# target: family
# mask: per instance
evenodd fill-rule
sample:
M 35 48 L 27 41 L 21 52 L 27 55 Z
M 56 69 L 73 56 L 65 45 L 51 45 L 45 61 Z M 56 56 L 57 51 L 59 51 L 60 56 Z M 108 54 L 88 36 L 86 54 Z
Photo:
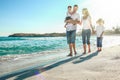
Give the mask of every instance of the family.
M 76 50 L 75 39 L 76 41 L 76 36 L 77 24 L 82 25 L 82 37 L 83 47 L 84 51 L 83 54 L 86 54 L 86 50 L 88 46 L 88 53 L 92 52 L 91 51 L 90 45 L 90 41 L 91 33 L 96 33 L 97 38 L 96 43 L 97 41 L 97 46 L 99 53 L 102 49 L 102 42 L 104 30 L 104 20 L 102 19 L 101 18 L 96 21 L 96 23 L 97 25 L 95 30 L 93 29 L 92 24 L 91 17 L 87 8 L 83 8 L 82 11 L 82 15 L 83 15 L 81 19 L 80 20 L 80 16 L 78 12 L 77 14 L 78 9 L 78 5 L 74 5 L 72 9 L 72 6 L 68 6 L 67 8 L 68 10 L 66 14 L 65 23 L 64 27 L 66 28 L 66 32 L 67 42 L 69 46 L 70 52 L 68 55 L 69 56 L 73 56 L 73 51 L 75 56 L 77 54 Z

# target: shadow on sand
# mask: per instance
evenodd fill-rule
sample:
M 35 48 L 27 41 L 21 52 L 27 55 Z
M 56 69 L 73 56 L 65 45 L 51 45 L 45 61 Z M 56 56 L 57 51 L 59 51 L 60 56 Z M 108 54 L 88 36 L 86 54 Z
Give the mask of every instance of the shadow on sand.
M 54 61 L 56 62 L 48 66 L 44 67 L 38 66 L 36 67 L 23 70 L 14 72 L 15 73 L 10 73 L 0 77 L 0 80 L 4 80 L 14 77 L 16 78 L 13 80 L 23 80 L 29 77 L 31 77 L 35 75 L 37 75 L 45 71 L 49 70 L 58 66 L 64 64 L 73 60 L 80 57 L 81 56 L 82 56 L 81 54 L 80 56 L 70 57 L 72 58 L 69 57 L 68 59 L 68 57 L 64 59 L 59 61 Z M 41 79 L 44 80 L 46 79 Z
M 76 61 L 73 62 L 73 64 L 81 63 L 90 59 L 98 55 L 99 52 L 97 51 L 85 57 L 80 57 L 80 59 Z
M 85 57 L 80 57 L 83 55 L 73 57 L 69 58 L 71 57 L 68 58 L 68 57 L 58 61 L 56 61 L 52 64 L 53 63 L 50 63 L 51 65 L 45 67 L 41 66 L 33 67 L 35 68 L 30 68 L 22 70 L 7 74 L 3 76 L 0 76 L 0 80 L 4 80 L 9 79 L 13 77 L 15 77 L 15 79 L 13 80 L 23 80 L 27 78 L 31 77 L 35 75 L 39 75 L 39 77 L 43 80 L 45 80 L 43 76 L 42 76 L 39 74 L 45 71 L 49 70 L 58 66 L 66 63 L 78 58 L 80 58 L 80 60 L 72 62 L 75 64 L 83 62 L 92 58 L 93 57 L 98 55 L 98 52 L 95 52 Z

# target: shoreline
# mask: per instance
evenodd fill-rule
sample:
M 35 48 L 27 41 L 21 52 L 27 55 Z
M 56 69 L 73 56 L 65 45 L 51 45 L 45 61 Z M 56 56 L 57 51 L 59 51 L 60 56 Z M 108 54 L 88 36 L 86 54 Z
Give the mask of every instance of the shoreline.
M 44 52 L 32 54 L 15 55 L 13 56 L 5 56 L 5 58 L 9 58 L 7 57 L 11 58 L 7 60 L 7 59 L 0 60 L 0 76 L 3 76 L 11 73 L 11 74 L 17 71 L 20 71 L 33 68 L 36 67 L 40 67 L 42 64 L 42 68 L 43 67 L 50 64 L 54 63 L 54 62 L 62 60 L 67 58 L 69 58 L 65 56 L 68 54 L 69 50 L 70 49 L 66 49 L 64 50 L 60 50 Z M 104 52 L 104 49 L 107 50 L 105 49 L 112 48 L 120 46 L 120 41 L 119 43 L 120 38 L 119 35 L 117 39 L 119 40 L 116 40 L 116 37 L 110 36 L 112 37 L 108 36 L 105 36 L 104 40 L 105 40 L 103 45 L 104 45 L 103 49 L 103 53 L 105 53 L 109 52 L 109 50 Z M 83 51 L 82 46 L 81 44 L 81 47 L 77 47 L 78 56 L 79 55 L 81 55 Z M 96 45 L 97 44 L 92 44 L 91 47 L 91 51 L 93 52 L 97 50 Z M 119 48 L 117 48 L 119 53 L 120 53 Z M 110 49 L 111 53 L 110 51 L 111 55 L 112 53 L 111 54 L 112 50 Z M 114 52 L 115 52 L 115 48 L 113 51 Z M 110 38 L 110 42 L 109 40 Z M 0 59 L 2 59 L 1 57 Z M 114 42 L 111 42 L 112 41 Z M 44 54 L 41 54 L 42 53 Z
M 120 57 L 120 44 L 118 45 L 112 46 L 104 48 L 103 47 L 103 51 L 97 54 L 93 52 L 97 51 L 96 50 L 92 50 L 92 52 L 81 57 L 81 61 L 83 58 L 83 61 L 79 63 L 80 55 L 79 53 L 77 57 L 71 57 L 73 58 L 67 57 L 66 56 L 67 52 L 66 54 L 65 52 L 61 54 L 62 53 L 57 54 L 57 57 L 59 54 L 59 58 L 56 58 L 56 56 L 50 57 L 50 54 L 49 57 L 46 57 L 47 61 L 45 61 L 45 57 L 40 58 L 40 56 L 35 57 L 35 55 L 33 58 L 29 58 L 21 60 L 14 61 L 19 64 L 19 67 L 22 67 L 22 69 L 15 70 L 15 69 L 17 66 L 11 66 L 12 68 L 10 69 L 10 65 L 8 66 L 10 70 L 12 70 L 13 69 L 14 76 L 10 77 L 10 80 L 12 80 L 18 78 L 17 75 L 17 73 L 23 72 L 27 70 L 37 69 L 38 73 L 40 71 L 41 73 L 39 73 L 36 75 L 30 76 L 24 79 L 27 80 L 36 80 L 40 74 L 41 75 L 45 78 L 45 80 L 78 80 L 86 80 L 86 79 L 90 80 L 94 80 L 94 79 L 98 80 L 96 77 L 101 77 L 98 79 L 101 80 L 107 80 L 105 79 L 114 80 L 109 78 L 111 76 L 107 75 L 107 76 L 109 76 L 104 78 L 102 74 L 104 74 L 101 72 L 103 72 L 107 70 L 109 73 L 109 68 L 111 72 L 111 67 L 113 72 L 117 70 L 115 69 L 118 69 L 117 73 L 116 74 L 119 73 L 120 73 L 120 67 L 119 69 L 120 63 L 119 65 Z M 93 77 L 90 77 L 90 73 L 91 74 L 97 75 L 95 76 L 91 75 Z M 118 65 L 117 66 L 111 65 L 113 63 Z M 23 66 L 21 65 L 26 64 L 27 67 Z M 13 62 L 7 62 L 7 64 L 10 63 L 15 63 Z M 1 76 L 5 75 L 6 73 L 2 74 L 1 75 Z M 45 63 L 42 65 L 40 65 L 40 63 Z M 114 63 L 114 61 L 117 61 L 117 63 Z M 97 72 L 99 75 L 99 76 L 95 73 Z M 105 65 L 110 65 L 112 66 L 107 66 Z M 41 70 L 42 68 L 43 72 L 41 72 Z M 74 77 L 70 77 L 73 75 L 74 75 Z M 79 76 L 82 75 L 82 78 Z M 115 73 L 111 73 L 109 74 L 113 74 Z M 116 78 L 116 80 L 120 80 L 118 79 Z M 118 51 L 115 50 L 118 49 Z M 42 59 L 43 61 L 43 62 L 41 61 Z M 105 69 L 102 68 L 105 67 Z M 106 74 L 107 74 L 106 72 L 104 73 Z M 111 61 L 113 62 L 108 62 Z M 87 72 L 85 71 L 88 70 Z M 56 75 L 59 74 L 61 75 Z M 108 54 L 109 52 L 109 56 Z M 24 60 L 24 64 L 23 62 Z M 55 66 L 56 64 L 56 68 Z M 77 72 L 76 70 L 77 68 Z M 88 72 L 89 70 L 89 74 Z M 29 72 L 28 74 L 30 74 Z M 25 76 L 24 74 L 23 76 Z M 23 64 L 20 64 L 21 63 Z M 86 65 L 88 66 L 85 66 Z M 46 67 L 48 68 L 45 68 Z M 107 68 L 108 67 L 108 70 Z M 17 71 L 19 72 L 16 72 Z M 10 73 L 9 74 L 10 76 Z
M 18 54 L 8 55 L 0 56 L 0 63 L 8 61 L 12 61 L 22 59 L 29 58 L 33 56 L 43 56 L 48 54 L 52 55 L 53 54 L 57 54 L 58 52 L 58 51 L 62 53 L 64 53 L 65 51 L 65 53 L 69 52 L 69 48 L 64 49 L 66 50 L 60 49 L 53 50 L 47 51 L 37 52 L 29 54 Z M 104 36 L 103 41 L 103 48 L 104 48 L 117 45 L 120 44 L 119 39 L 120 41 L 120 36 Z M 96 44 L 96 40 L 95 42 L 96 39 L 95 38 L 91 40 L 93 40 L 93 41 L 91 45 L 91 49 L 94 49 L 92 50 L 96 49 L 97 51 Z M 79 52 L 79 53 L 83 51 L 82 47 L 82 43 L 81 45 L 76 47 L 77 48 L 77 52 Z M 78 38 L 79 40 L 81 39 L 79 38 Z

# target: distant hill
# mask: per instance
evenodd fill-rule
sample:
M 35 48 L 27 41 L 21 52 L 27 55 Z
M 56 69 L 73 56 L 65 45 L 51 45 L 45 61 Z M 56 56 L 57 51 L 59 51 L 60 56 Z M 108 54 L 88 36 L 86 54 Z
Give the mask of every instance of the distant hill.
M 66 36 L 66 33 L 48 33 L 42 34 L 28 33 L 16 33 L 8 36 L 9 37 L 61 37 Z M 120 27 L 116 27 L 115 29 L 114 26 L 112 30 L 105 30 L 105 33 L 103 34 L 108 35 L 120 35 Z M 77 36 L 80 36 L 82 32 L 80 30 L 77 34 Z M 93 35 L 95 35 L 94 33 Z
M 10 37 L 59 37 L 66 36 L 66 34 L 64 33 L 49 33 L 41 34 L 29 33 L 14 33 L 14 34 L 7 36 Z

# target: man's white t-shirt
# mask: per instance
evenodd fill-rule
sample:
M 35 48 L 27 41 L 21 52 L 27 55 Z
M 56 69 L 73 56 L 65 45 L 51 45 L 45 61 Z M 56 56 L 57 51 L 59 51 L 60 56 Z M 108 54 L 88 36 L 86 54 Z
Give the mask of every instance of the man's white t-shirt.
M 96 26 L 96 33 L 97 37 L 100 37 L 102 33 L 104 30 L 104 26 Z
M 69 23 L 66 25 L 66 31 L 72 31 L 77 29 L 77 24 L 75 25 L 71 23 Z M 80 20 L 80 17 L 78 13 L 74 13 L 74 14 L 72 14 L 72 15 L 71 14 L 68 14 L 67 16 L 69 15 L 73 20 L 78 20 L 79 21 Z M 71 15 L 71 16 L 70 16 Z
M 82 23 L 83 29 L 91 29 L 91 25 L 90 21 L 91 19 L 89 15 L 87 18 L 88 19 L 82 19 L 84 18 L 81 19 Z

